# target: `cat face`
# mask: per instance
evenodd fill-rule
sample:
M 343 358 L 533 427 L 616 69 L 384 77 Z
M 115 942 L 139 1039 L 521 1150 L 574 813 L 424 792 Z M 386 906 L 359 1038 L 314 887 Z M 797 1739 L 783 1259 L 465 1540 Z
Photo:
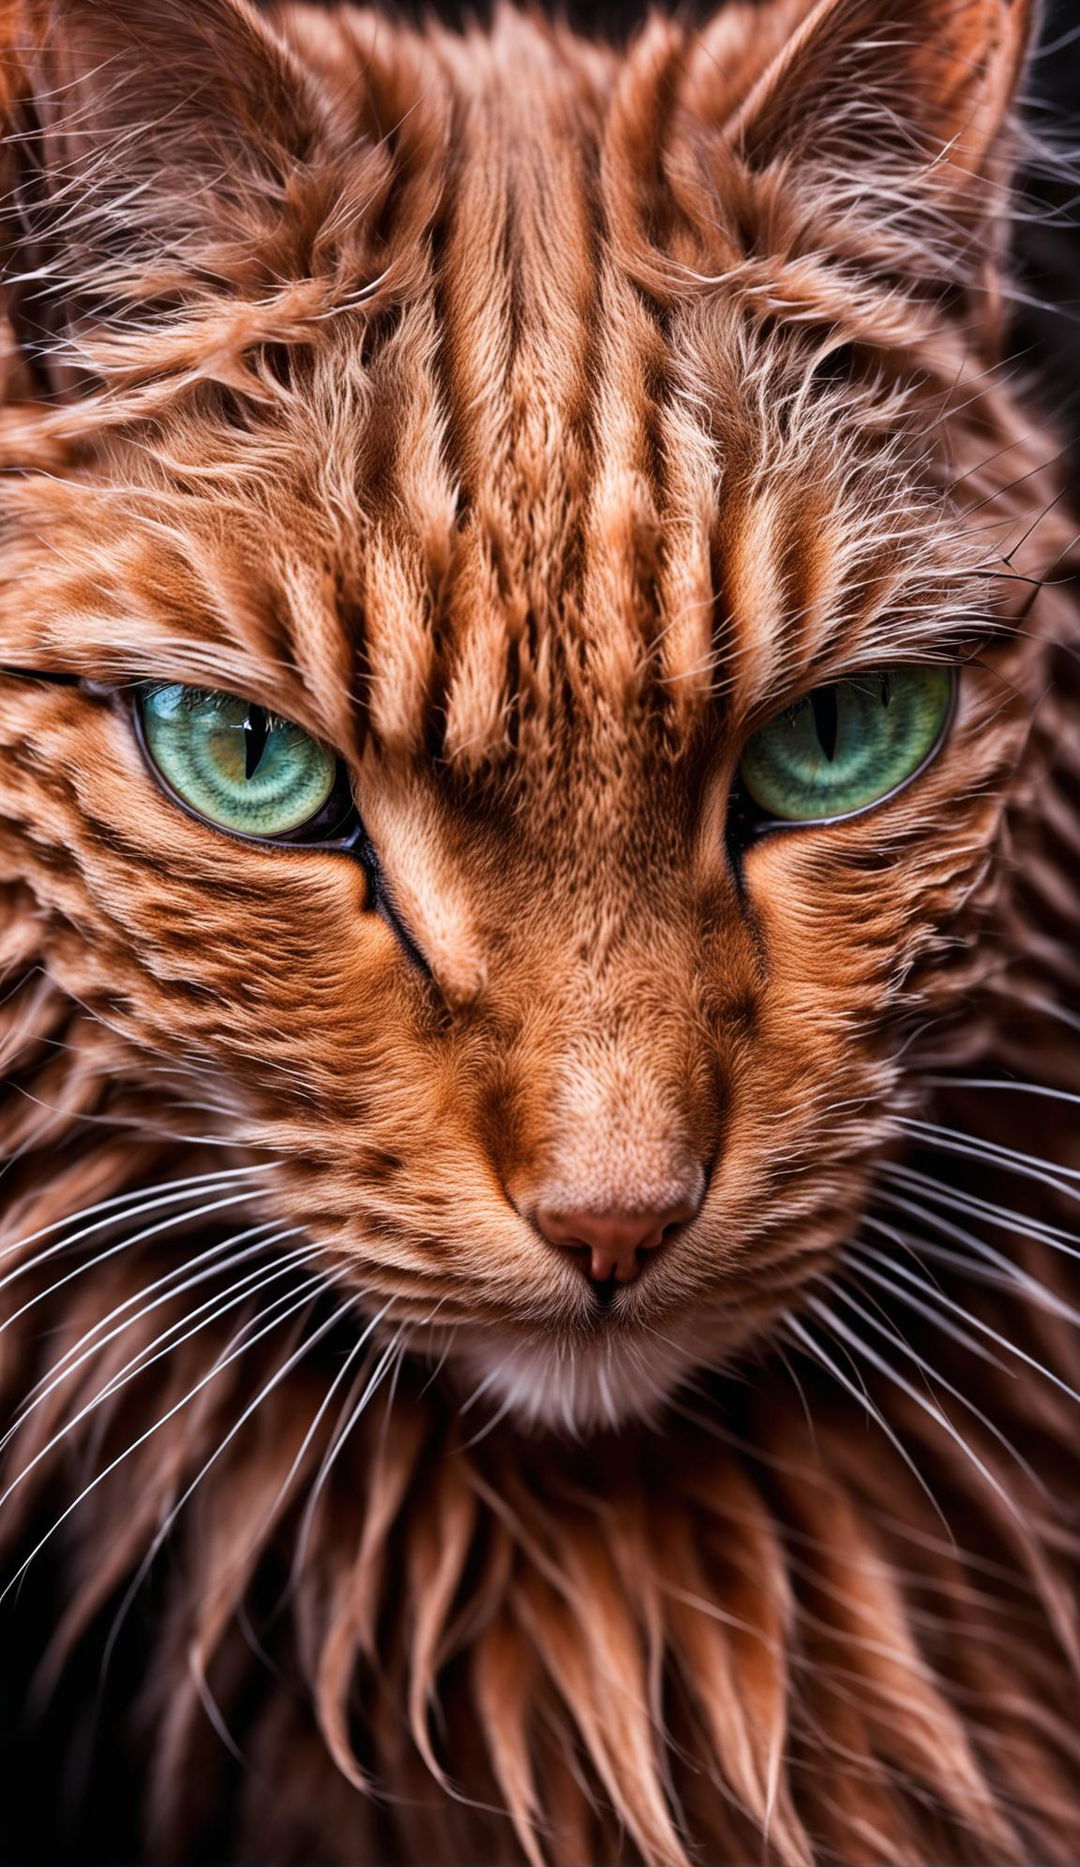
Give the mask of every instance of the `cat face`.
M 920 1061 L 963 1043 L 963 996 L 994 956 L 974 940 L 996 876 L 1003 802 L 1034 700 L 1013 547 L 1044 568 L 1052 557 L 1023 424 L 981 363 L 992 311 L 977 289 L 997 176 L 999 115 L 1020 50 L 1020 8 L 971 6 L 968 49 L 915 37 L 893 55 L 922 62 L 922 113 L 849 184 L 851 118 L 818 81 L 839 51 L 855 59 L 872 7 L 814 8 L 794 58 L 748 42 L 738 8 L 698 42 L 661 27 L 622 60 L 508 14 L 473 43 L 373 32 L 361 15 L 282 17 L 290 52 L 222 0 L 185 22 L 69 3 L 34 81 L 62 67 L 82 114 L 35 130 L 44 175 L 79 157 L 89 189 L 69 237 L 53 192 L 33 228 L 73 308 L 36 367 L 59 404 L 9 410 L 4 660 L 83 684 L 1 683 L 3 871 L 27 896 L 43 967 L 110 1033 L 102 1071 L 144 1087 L 146 1120 L 210 1132 L 273 1160 L 271 1212 L 318 1243 L 331 1276 L 449 1374 L 532 1424 L 580 1431 L 652 1413 L 694 1366 L 725 1359 L 771 1328 L 849 1237 L 876 1160 L 902 1125 Z M 163 787 L 139 712 L 163 687 L 247 702 L 301 729 L 345 776 L 363 831 L 285 847 L 207 821 L 176 775 Z M 754 795 L 746 751 L 806 730 L 819 776 L 868 743 L 868 693 L 882 712 L 922 679 L 941 714 L 896 766 L 789 819 Z M 130 92 L 94 76 L 103 13 L 123 69 L 151 83 L 162 124 L 144 148 L 132 134 Z M 216 75 L 172 98 L 153 47 L 167 27 L 191 64 L 213 47 Z M 915 158 L 951 128 L 953 156 L 927 182 Z M 866 213 L 887 182 L 900 190 L 888 226 Z M 901 94 L 881 60 L 857 85 Z M 332 41 L 337 81 L 315 100 Z

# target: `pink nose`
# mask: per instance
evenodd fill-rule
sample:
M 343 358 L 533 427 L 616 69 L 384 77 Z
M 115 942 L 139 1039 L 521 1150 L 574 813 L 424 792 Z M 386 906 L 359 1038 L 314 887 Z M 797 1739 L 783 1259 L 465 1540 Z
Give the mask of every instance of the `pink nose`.
M 600 1213 L 582 1212 L 555 1212 L 542 1207 L 536 1212 L 536 1223 L 549 1242 L 576 1252 L 590 1280 L 597 1283 L 615 1282 L 624 1285 L 634 1280 L 641 1268 L 642 1254 L 660 1247 L 671 1228 L 692 1219 L 697 1209 L 696 1202 L 685 1201 L 664 1210 L 639 1213 L 609 1211 Z

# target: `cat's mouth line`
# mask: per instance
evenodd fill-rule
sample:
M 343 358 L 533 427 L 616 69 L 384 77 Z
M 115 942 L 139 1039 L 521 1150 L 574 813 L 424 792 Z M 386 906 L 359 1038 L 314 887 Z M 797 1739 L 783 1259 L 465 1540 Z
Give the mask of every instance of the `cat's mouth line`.
M 728 1262 L 722 1274 L 704 1275 L 697 1248 L 708 1251 L 716 1246 L 700 1219 L 662 1251 L 642 1252 L 643 1264 L 630 1282 L 611 1276 L 595 1282 L 582 1275 L 565 1246 L 551 1252 L 546 1275 L 523 1274 L 511 1290 L 502 1282 L 464 1294 L 460 1265 L 452 1276 L 448 1264 L 441 1275 L 426 1266 L 376 1266 L 344 1238 L 326 1242 L 328 1259 L 354 1286 L 360 1308 L 390 1303 L 384 1327 L 404 1327 L 415 1340 L 442 1338 L 453 1328 L 558 1351 L 561 1345 L 591 1351 L 596 1345 L 701 1323 L 707 1317 L 710 1329 L 720 1328 L 728 1342 L 744 1341 L 757 1330 L 756 1316 L 771 1297 L 792 1297 L 790 1239 L 778 1265 L 772 1252 L 757 1255 L 760 1237 L 741 1238 L 737 1261 Z M 793 1282 L 800 1288 L 823 1263 L 831 1264 L 840 1241 L 830 1236 L 817 1238 Z
M 672 1335 L 697 1335 L 705 1325 L 712 1341 L 729 1350 L 745 1344 L 757 1331 L 758 1317 L 731 1292 L 717 1290 L 674 1304 L 643 1303 L 638 1295 L 631 1298 L 627 1287 L 618 1286 L 574 1315 L 513 1317 L 497 1310 L 480 1311 L 428 1303 L 405 1306 L 393 1303 L 378 1332 L 399 1331 L 410 1349 L 423 1354 L 444 1353 L 451 1357 L 463 1343 L 504 1346 L 509 1354 L 523 1350 L 550 1358 L 552 1363 L 604 1355 L 632 1345 L 640 1349 L 651 1343 L 673 1347 Z

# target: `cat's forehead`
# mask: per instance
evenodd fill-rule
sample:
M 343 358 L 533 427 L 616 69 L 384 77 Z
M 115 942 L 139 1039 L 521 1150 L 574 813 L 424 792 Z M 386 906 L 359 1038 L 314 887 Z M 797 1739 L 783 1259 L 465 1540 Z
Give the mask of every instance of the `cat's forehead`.
M 339 388 L 332 430 L 314 449 L 335 485 L 313 500 L 333 510 L 343 482 L 355 488 L 357 524 L 342 577 L 371 727 L 387 743 L 424 747 L 468 768 L 584 730 L 659 716 L 683 735 L 720 698 L 743 720 L 809 678 L 931 645 L 969 563 L 924 474 L 925 411 L 917 434 L 902 400 L 845 368 L 833 329 L 761 315 L 718 230 L 715 261 L 681 259 L 679 215 L 669 199 L 665 290 L 651 291 L 624 228 L 628 189 L 650 189 L 650 150 L 621 147 L 620 110 L 630 120 L 617 59 L 506 12 L 490 37 L 445 38 L 416 103 L 441 121 L 440 181 L 396 316 L 366 332 L 362 352 L 343 340 L 317 403 Z M 355 428 L 340 419 L 340 385 L 353 375 Z M 644 65 L 637 79 L 651 94 L 657 82 Z M 396 253 L 392 210 L 386 252 Z
M 686 740 L 720 708 L 736 733 L 809 683 L 887 660 L 939 652 L 948 620 L 970 600 L 972 554 L 925 470 L 926 413 L 843 360 L 833 328 L 765 313 L 722 242 L 684 257 L 673 192 L 650 208 L 650 148 L 620 146 L 617 59 L 506 12 L 492 36 L 392 41 L 393 98 L 384 100 L 397 169 L 381 213 L 372 277 L 294 345 L 265 352 L 259 400 L 174 406 L 151 441 L 139 433 L 117 476 L 140 488 L 131 525 L 93 511 L 92 601 L 147 645 L 138 671 L 199 680 L 275 702 L 347 752 L 358 739 L 468 772 L 597 769 L 596 746 L 608 762 Z M 360 37 L 337 73 L 346 100 L 368 84 L 378 45 Z M 645 278 L 626 225 L 651 218 L 664 281 Z M 658 84 L 641 56 L 636 81 L 645 100 Z M 157 641 L 165 657 L 159 670 L 145 661 Z M 105 485 L 114 510 L 125 487 Z
M 373 375 L 375 447 L 357 435 L 357 525 L 346 541 L 336 526 L 338 604 L 331 624 L 348 635 L 367 726 L 384 746 L 428 752 L 468 770 L 538 750 L 565 752 L 568 738 L 624 732 L 641 740 L 643 720 L 683 738 L 718 707 L 742 725 L 817 679 L 938 648 L 943 627 L 971 595 L 965 580 L 972 560 L 939 498 L 925 483 L 910 439 L 883 439 L 859 420 L 856 389 L 815 378 L 811 350 L 747 328 L 742 308 L 716 298 L 661 321 L 628 281 L 597 268 L 588 293 L 549 280 L 526 311 L 513 257 L 502 301 L 460 302 L 439 272 L 429 298 L 407 308 Z M 331 509 L 315 487 L 313 505 Z

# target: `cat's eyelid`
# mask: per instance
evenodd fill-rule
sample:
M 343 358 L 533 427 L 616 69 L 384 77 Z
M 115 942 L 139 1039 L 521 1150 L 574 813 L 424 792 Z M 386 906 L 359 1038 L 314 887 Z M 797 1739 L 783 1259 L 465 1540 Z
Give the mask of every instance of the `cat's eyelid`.
M 87 697 L 97 699 L 110 699 L 123 693 L 127 687 L 142 687 L 147 684 L 141 680 L 91 677 L 63 670 L 31 668 L 4 664 L 0 666 L 0 676 L 9 677 L 42 684 L 76 689 Z
M 955 695 L 959 688 L 960 678 L 969 660 L 954 659 L 950 656 L 922 656 L 912 653 L 859 664 L 834 671 L 817 671 L 813 677 L 777 697 L 773 695 L 760 701 L 750 713 L 745 729 L 746 737 L 750 739 L 757 730 L 789 711 L 796 709 L 822 689 L 886 675 L 902 668 L 925 668 L 942 669 L 949 675 Z
M 9 664 L 0 664 L 0 677 L 10 678 L 59 686 L 83 688 L 87 685 L 85 678 L 73 673 L 56 670 L 37 669 Z
M 150 689 L 183 685 L 208 693 L 226 693 L 238 702 L 262 709 L 271 724 L 296 727 L 332 750 L 332 744 L 325 734 L 304 724 L 291 712 L 269 701 L 258 699 L 236 686 L 184 681 L 171 677 L 132 675 L 105 677 L 88 676 L 65 670 L 36 668 L 0 663 L 0 676 L 76 690 L 91 699 L 129 701 Z

